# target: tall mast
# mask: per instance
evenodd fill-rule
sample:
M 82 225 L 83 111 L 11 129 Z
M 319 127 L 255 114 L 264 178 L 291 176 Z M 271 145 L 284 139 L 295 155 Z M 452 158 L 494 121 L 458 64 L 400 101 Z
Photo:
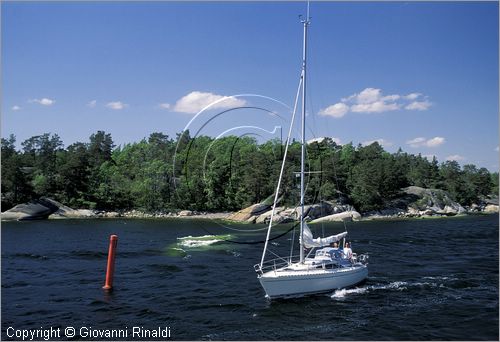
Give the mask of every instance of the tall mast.
M 304 261 L 304 248 L 303 244 L 304 238 L 304 203 L 305 181 L 304 177 L 305 159 L 305 150 L 306 146 L 305 137 L 305 127 L 306 105 L 306 68 L 307 46 L 307 35 L 308 27 L 310 23 L 309 10 L 309 3 L 308 1 L 307 10 L 307 16 L 305 20 L 302 20 L 303 26 L 303 53 L 302 76 L 302 118 L 301 151 L 301 169 L 300 173 L 301 177 L 301 189 L 300 202 L 301 208 L 300 231 L 300 262 L 303 263 Z

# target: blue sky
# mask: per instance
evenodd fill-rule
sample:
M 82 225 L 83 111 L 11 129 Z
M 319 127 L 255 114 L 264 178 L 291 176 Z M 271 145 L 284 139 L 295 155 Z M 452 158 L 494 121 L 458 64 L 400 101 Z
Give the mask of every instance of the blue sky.
M 66 146 L 77 141 L 87 141 L 90 134 L 98 130 L 110 131 L 116 144 L 138 141 L 156 130 L 175 137 L 205 104 L 226 96 L 251 93 L 271 97 L 293 106 L 301 64 L 302 28 L 297 15 L 305 13 L 305 4 L 300 2 L 207 2 L 203 3 L 155 2 L 2 2 L 2 137 L 14 133 L 20 142 L 34 135 L 50 132 L 59 134 Z M 440 162 L 449 158 L 498 171 L 498 74 L 498 3 L 428 2 L 366 3 L 330 2 L 312 2 L 309 49 L 308 108 L 308 138 L 330 136 L 344 143 L 364 143 L 379 139 L 387 150 L 393 152 L 399 147 L 408 152 L 437 157 Z M 232 127 L 257 125 L 269 131 L 284 123 L 259 110 L 240 110 L 222 115 L 204 127 L 201 133 L 215 136 Z M 224 99 L 213 108 L 220 111 L 236 105 L 259 106 L 288 115 L 286 108 L 271 101 L 253 96 Z M 216 110 L 197 117 L 189 128 L 198 130 Z

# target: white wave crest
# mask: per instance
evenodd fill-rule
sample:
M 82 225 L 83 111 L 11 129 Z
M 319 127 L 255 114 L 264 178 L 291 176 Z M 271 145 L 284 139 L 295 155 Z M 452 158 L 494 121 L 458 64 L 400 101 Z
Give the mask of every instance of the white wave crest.
M 337 290 L 332 294 L 331 298 L 336 299 L 341 299 L 346 297 L 346 295 L 355 294 L 362 294 L 370 291 L 379 290 L 393 289 L 400 290 L 405 290 L 408 282 L 399 281 L 397 282 L 393 282 L 386 285 L 373 285 L 357 288 L 345 289 L 341 289 Z
M 206 240 L 197 240 L 195 239 L 193 240 L 186 239 L 179 242 L 179 245 L 184 247 L 191 248 L 195 248 L 207 246 L 214 244 L 218 242 L 223 241 L 218 239 Z
M 227 235 L 212 235 L 194 236 L 191 235 L 183 237 L 179 237 L 176 239 L 181 240 L 191 239 L 200 240 L 210 240 L 214 238 L 226 238 L 230 237 L 230 234 L 225 234 Z
M 330 297 L 333 298 L 337 298 L 335 299 L 344 298 L 346 295 L 355 293 L 360 294 L 365 292 L 368 291 L 368 287 L 361 287 L 363 288 L 344 289 L 336 290 L 332 296 Z
M 346 289 L 340 289 L 335 291 L 331 296 L 332 299 L 340 299 L 344 298 L 348 295 L 355 294 L 361 294 L 377 290 L 393 290 L 402 291 L 406 290 L 410 287 L 421 287 L 425 286 L 434 287 L 443 287 L 442 284 L 438 284 L 434 282 L 413 282 L 411 283 L 403 281 L 397 281 L 386 284 L 381 284 L 371 285 L 363 287 Z
M 392 289 L 403 290 L 407 289 L 407 287 L 408 283 L 403 281 L 396 281 L 398 282 L 393 282 L 385 286 L 383 285 L 378 287 L 374 286 L 373 285 L 374 289 Z
M 189 248 L 195 248 L 208 246 L 225 240 L 230 238 L 229 234 L 224 235 L 213 235 L 193 236 L 189 235 L 184 237 L 178 237 L 177 239 L 179 240 L 178 245 Z
M 454 277 L 440 276 L 425 276 L 427 277 L 423 277 L 423 279 L 438 280 L 448 280 L 452 281 L 457 280 L 459 279 Z

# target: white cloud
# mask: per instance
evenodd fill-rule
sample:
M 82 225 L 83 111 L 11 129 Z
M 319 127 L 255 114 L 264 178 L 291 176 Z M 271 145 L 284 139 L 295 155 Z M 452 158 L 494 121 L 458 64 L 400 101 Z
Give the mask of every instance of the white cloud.
M 495 149 L 496 152 L 499 152 L 499 147 L 498 145 Z
M 447 161 L 464 161 L 466 158 L 462 156 L 457 154 L 458 155 L 451 155 L 447 157 L 446 158 Z
M 314 138 L 307 141 L 307 144 L 311 144 L 315 142 L 320 143 L 323 141 L 324 141 L 325 137 L 317 137 L 319 138 Z
M 22 108 L 20 106 L 16 105 L 15 105 L 10 109 L 13 111 L 18 111 Z
M 433 138 L 428 140 L 425 145 L 428 147 L 436 147 L 441 145 L 445 142 L 445 138 L 441 137 L 435 137 Z
M 381 138 L 379 139 L 378 139 L 367 141 L 360 143 L 364 146 L 368 146 L 376 142 L 378 142 L 380 146 L 388 147 L 393 146 L 393 143 L 387 140 Z
M 427 110 L 432 104 L 428 99 L 417 101 L 417 99 L 424 95 L 420 93 L 411 93 L 407 95 L 392 94 L 390 95 L 384 95 L 381 89 L 370 87 L 347 97 L 341 98 L 340 102 L 322 109 L 318 114 L 324 116 L 330 116 L 336 118 L 342 117 L 349 112 L 362 113 L 379 113 L 404 109 L 405 110 Z
M 366 88 L 358 94 L 355 95 L 355 99 L 358 104 L 369 104 L 378 101 L 381 97 L 381 91 L 380 89 L 372 88 Z
M 88 103 L 87 104 L 88 107 L 93 108 L 96 106 L 97 102 L 97 100 L 93 100 Z
M 246 104 L 246 101 L 235 97 L 219 95 L 207 92 L 194 91 L 179 99 L 176 103 L 173 108 L 174 111 L 182 113 L 196 114 L 207 106 L 212 105 L 209 109 L 227 109 L 242 106 Z
M 432 103 L 426 100 L 424 101 L 415 101 L 409 104 L 405 107 L 405 109 L 410 110 L 417 110 L 421 111 L 426 110 L 432 105 Z
M 159 106 L 159 108 L 164 109 L 170 109 L 171 105 L 168 103 L 161 103 L 157 106 Z
M 423 94 L 417 93 L 413 93 L 409 94 L 402 97 L 408 100 L 414 101 L 415 100 L 420 96 Z
M 129 106 L 128 105 L 128 104 L 123 103 L 119 101 L 115 101 L 117 102 L 110 102 L 106 104 L 106 107 L 115 110 L 121 110 Z
M 50 106 L 56 102 L 55 100 L 47 98 L 44 98 L 40 99 L 34 99 L 27 101 L 31 103 L 33 102 L 46 106 Z
M 405 143 L 412 147 L 416 148 L 423 145 L 423 144 L 426 140 L 426 138 L 422 137 L 418 137 L 411 140 L 409 140 Z
M 392 95 L 390 95 L 382 97 L 381 100 L 384 101 L 395 101 L 401 98 L 401 96 L 396 94 Z
M 319 115 L 324 116 L 330 116 L 335 118 L 339 118 L 345 115 L 349 110 L 349 106 L 343 103 L 337 103 L 335 104 L 330 106 L 324 109 L 320 110 Z
M 310 144 L 315 142 L 320 143 L 327 138 L 325 137 L 317 137 L 319 138 L 314 138 L 307 141 L 307 144 Z M 341 145 L 341 139 L 339 138 L 334 137 L 330 137 L 330 139 L 338 145 Z
M 421 147 L 436 147 L 441 145 L 445 142 L 445 138 L 441 137 L 435 137 L 427 140 L 425 137 L 418 137 L 411 140 L 406 141 L 406 145 L 407 144 L 414 148 Z
M 398 104 L 394 103 L 386 103 L 383 101 L 378 101 L 370 103 L 358 104 L 351 106 L 351 111 L 353 112 L 366 113 L 377 113 L 389 111 L 397 110 L 400 108 Z
M 331 138 L 333 141 L 334 142 L 338 145 L 341 145 L 341 140 L 340 138 L 332 137 Z

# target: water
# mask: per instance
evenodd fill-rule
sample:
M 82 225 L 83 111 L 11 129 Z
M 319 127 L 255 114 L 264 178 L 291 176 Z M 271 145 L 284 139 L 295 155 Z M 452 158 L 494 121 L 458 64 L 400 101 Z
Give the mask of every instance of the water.
M 172 220 L 70 220 L 2 223 L 2 339 L 7 341 L 6 328 L 12 327 L 16 329 L 65 328 L 69 326 L 99 329 L 131 329 L 134 325 L 150 329 L 170 327 L 171 339 L 180 340 L 499 340 L 498 277 L 498 215 L 446 219 L 353 223 L 348 226 L 354 252 L 370 254 L 369 277 L 366 283 L 354 288 L 335 291 L 328 294 L 289 300 L 267 301 L 252 266 L 259 261 L 263 245 L 227 243 L 227 239 L 239 242 L 260 240 L 264 235 L 263 231 L 243 232 L 257 228 L 253 225 L 232 226 L 230 231 L 211 221 Z M 119 236 L 114 293 L 106 294 L 102 290 L 109 237 L 113 232 Z M 272 250 L 288 254 L 290 234 L 273 241 Z M 342 232 L 342 225 L 332 224 L 323 227 L 325 234 Z M 193 238 L 177 239 L 181 237 L 213 235 L 219 236 L 202 238 L 207 242 L 193 243 Z

